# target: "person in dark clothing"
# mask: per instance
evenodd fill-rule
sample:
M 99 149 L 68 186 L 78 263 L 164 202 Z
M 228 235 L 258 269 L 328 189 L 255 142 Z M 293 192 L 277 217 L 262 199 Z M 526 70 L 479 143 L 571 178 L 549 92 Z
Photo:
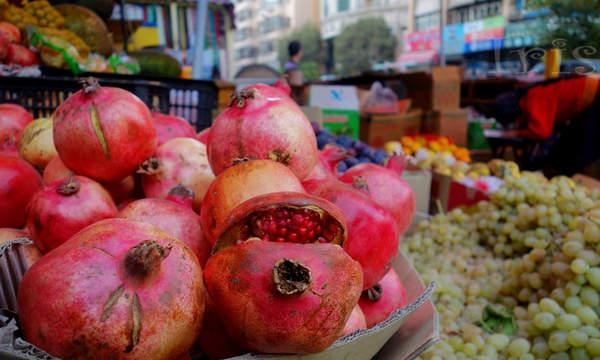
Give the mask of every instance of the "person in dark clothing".
M 295 40 L 288 43 L 288 53 L 289 57 L 288 61 L 284 64 L 284 73 L 287 77 L 288 82 L 292 86 L 302 86 L 304 81 L 302 71 L 300 70 L 299 63 L 302 56 L 302 47 L 300 41 Z

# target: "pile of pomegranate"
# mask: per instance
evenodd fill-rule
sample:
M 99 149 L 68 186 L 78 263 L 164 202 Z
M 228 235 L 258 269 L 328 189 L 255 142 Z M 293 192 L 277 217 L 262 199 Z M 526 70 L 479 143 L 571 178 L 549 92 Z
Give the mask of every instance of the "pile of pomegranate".
M 318 151 L 315 134 L 308 119 L 283 89 L 262 84 L 251 85 L 235 94 L 229 107 L 216 117 L 211 127 L 197 134 L 184 119 L 151 111 L 135 94 L 88 79 L 80 90 L 63 101 L 50 118 L 34 120 L 26 110 L 16 104 L 0 104 L 0 243 L 24 235 L 33 240 L 31 261 L 18 290 L 18 310 L 25 339 L 50 354 L 64 359 L 143 359 L 180 359 L 199 351 L 216 360 L 249 352 L 289 354 L 319 353 L 344 335 L 375 326 L 408 301 L 401 279 L 392 266 L 402 234 L 407 230 L 415 210 L 415 195 L 401 176 L 402 158 L 391 157 L 385 166 L 364 163 L 338 175 L 335 165 L 346 153 L 332 145 Z

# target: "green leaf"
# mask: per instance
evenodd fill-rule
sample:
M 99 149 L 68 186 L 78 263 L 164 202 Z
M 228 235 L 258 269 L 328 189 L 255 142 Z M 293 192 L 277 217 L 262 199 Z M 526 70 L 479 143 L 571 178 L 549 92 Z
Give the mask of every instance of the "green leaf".
M 489 333 L 502 333 L 506 335 L 512 335 L 516 333 L 518 329 L 516 319 L 512 313 L 502 305 L 487 305 L 482 312 L 482 320 L 476 324 Z

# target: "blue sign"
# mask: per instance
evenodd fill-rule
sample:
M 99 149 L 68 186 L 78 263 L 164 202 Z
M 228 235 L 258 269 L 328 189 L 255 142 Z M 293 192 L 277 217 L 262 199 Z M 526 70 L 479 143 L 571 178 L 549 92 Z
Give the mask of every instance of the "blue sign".
M 443 47 L 442 52 L 446 55 L 459 55 L 463 53 L 465 45 L 464 30 L 463 23 L 449 25 L 444 27 L 443 32 Z
M 501 48 L 503 43 L 503 39 L 487 39 L 483 40 L 477 40 L 470 43 L 465 44 L 464 51 L 466 53 L 475 52 L 488 51 L 496 49 Z

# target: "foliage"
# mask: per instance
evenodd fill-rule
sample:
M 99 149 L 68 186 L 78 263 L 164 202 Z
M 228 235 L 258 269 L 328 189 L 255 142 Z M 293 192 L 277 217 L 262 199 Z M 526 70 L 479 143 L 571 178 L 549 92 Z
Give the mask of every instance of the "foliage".
M 383 18 L 366 18 L 358 21 L 345 27 L 340 35 L 334 39 L 334 56 L 338 69 L 339 74 L 345 76 L 362 72 L 360 71 L 370 70 L 373 64 L 384 61 L 389 61 L 394 59 L 397 41 L 391 30 Z
M 319 29 L 312 23 L 308 23 L 300 27 L 296 28 L 287 36 L 279 41 L 278 46 L 278 59 L 282 68 L 285 63 L 288 59 L 288 54 L 287 45 L 293 40 L 298 40 L 302 45 L 302 58 L 299 65 L 306 81 L 318 79 L 320 75 L 320 66 L 324 61 L 325 55 L 320 33 Z
M 600 45 L 600 0 L 530 0 L 527 5 L 533 9 L 545 8 L 549 10 L 548 29 L 543 38 L 544 43 L 554 46 L 563 50 L 562 55 L 565 58 L 596 58 L 600 57 L 600 49 L 596 48 Z

